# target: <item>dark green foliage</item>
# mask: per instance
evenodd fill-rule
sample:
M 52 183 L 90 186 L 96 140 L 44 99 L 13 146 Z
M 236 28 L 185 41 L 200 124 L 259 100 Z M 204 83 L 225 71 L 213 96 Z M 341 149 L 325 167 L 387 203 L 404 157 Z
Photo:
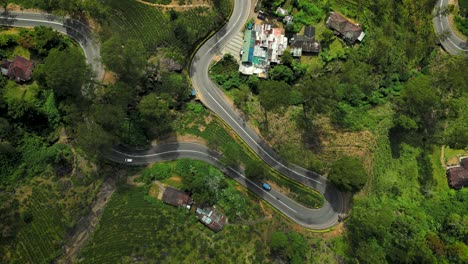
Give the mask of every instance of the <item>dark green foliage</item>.
M 160 85 L 156 87 L 157 92 L 161 94 L 168 94 L 171 98 L 168 102 L 171 107 L 179 107 L 189 99 L 190 95 L 190 89 L 189 82 L 187 79 L 186 75 L 174 73 L 162 73 L 161 81 Z
M 367 198 L 357 199 L 354 204 L 353 215 L 347 225 L 349 230 L 348 236 L 354 249 L 352 254 L 359 262 L 368 263 L 374 263 L 383 261 L 408 263 L 419 262 L 436 262 L 436 257 L 442 259 L 446 258 L 459 263 L 466 258 L 466 253 L 458 251 L 459 242 L 466 238 L 466 232 L 462 226 L 466 225 L 466 221 L 457 213 L 464 210 L 462 205 L 466 198 L 466 191 L 452 198 L 442 195 L 441 200 L 437 202 L 429 201 L 423 203 L 429 210 L 420 207 L 414 202 L 398 200 Z M 428 230 L 434 230 L 433 220 L 440 222 L 442 218 L 443 226 L 438 228 L 440 236 Z
M 331 182 L 338 187 L 341 191 L 350 192 L 358 192 L 365 184 L 367 180 L 367 174 L 363 166 L 361 161 L 357 158 L 349 157 L 343 157 L 338 160 L 334 162 L 331 169 L 328 177 Z
M 63 50 L 66 46 L 59 32 L 53 30 L 49 27 L 40 26 L 35 28 L 34 37 L 34 49 L 36 49 L 39 54 L 43 56 L 47 56 L 50 50 L 54 49 Z
M 164 100 L 155 93 L 152 93 L 142 98 L 137 107 L 142 125 L 147 129 L 149 138 L 163 135 L 163 134 L 168 132 L 170 129 L 170 122 L 169 107 L 167 101 L 168 100 Z
M 168 178 L 172 176 L 175 171 L 174 164 L 172 163 L 156 163 L 151 167 L 146 169 L 142 172 L 140 178 L 139 176 L 138 181 L 148 183 L 154 182 L 152 181 L 156 180 L 163 180 Z
M 252 180 L 257 181 L 261 180 L 266 176 L 267 172 L 263 164 L 259 162 L 254 161 L 250 161 L 252 162 L 247 163 L 245 169 L 245 175 Z
M 213 66 L 210 70 L 210 74 L 213 80 L 222 86 L 225 90 L 230 90 L 234 88 L 240 88 L 245 81 L 245 76 L 241 76 L 238 70 L 238 63 L 231 54 L 225 54 L 222 59 Z
M 53 49 L 45 60 L 43 71 L 45 81 L 44 85 L 53 90 L 58 100 L 70 99 L 75 100 L 81 96 L 81 88 L 89 82 L 89 72 L 84 57 L 77 48 L 69 49 L 62 51 L 55 49 Z
M 458 30 L 461 32 L 466 36 L 468 36 L 468 19 L 466 17 L 456 16 L 455 17 L 455 24 Z
M 291 232 L 287 234 L 281 231 L 273 232 L 270 243 L 271 250 L 280 257 L 286 259 L 292 263 L 299 264 L 304 262 L 306 258 L 308 249 L 307 242 L 305 238 L 300 234 L 295 232 Z
M 223 190 L 227 187 L 227 183 L 225 179 L 223 174 L 218 170 L 213 167 L 203 166 L 203 163 L 197 162 L 191 162 L 188 171 L 178 171 L 183 178 L 184 183 L 189 191 L 193 193 L 192 197 L 197 201 L 201 203 L 205 202 L 210 205 L 214 205 L 223 195 Z
M 97 157 L 102 151 L 106 151 L 113 145 L 117 143 L 116 137 L 103 129 L 99 124 L 93 122 L 91 123 L 82 123 L 78 124 L 76 129 L 77 139 L 77 144 L 91 157 Z
M 295 80 L 295 77 L 293 71 L 288 67 L 284 65 L 278 65 L 274 67 L 269 71 L 270 76 L 272 80 L 283 81 L 290 84 Z
M 267 111 L 277 111 L 281 109 L 281 107 L 287 107 L 291 102 L 291 86 L 283 81 L 277 81 L 270 80 L 266 81 L 260 82 L 259 87 L 259 98 L 261 106 Z
M 101 50 L 102 60 L 108 69 L 118 74 L 120 80 L 129 84 L 133 84 L 141 78 L 143 74 L 143 69 L 146 64 L 146 52 L 140 40 L 135 39 L 131 39 L 124 41 L 117 35 L 104 42 Z

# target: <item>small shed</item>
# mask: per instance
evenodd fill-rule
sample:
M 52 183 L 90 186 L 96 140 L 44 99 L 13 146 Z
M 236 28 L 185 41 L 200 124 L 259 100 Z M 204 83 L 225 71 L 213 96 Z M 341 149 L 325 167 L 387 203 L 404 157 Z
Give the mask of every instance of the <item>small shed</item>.
M 189 209 L 190 209 L 193 203 L 193 200 L 189 195 L 182 191 L 172 187 L 166 187 L 162 199 L 164 203 L 172 205 L 176 207 L 185 207 Z
M 460 165 L 451 167 L 447 169 L 447 172 L 448 182 L 451 188 L 458 189 L 468 186 L 468 157 L 463 157 L 461 158 L 460 159 Z
M 278 15 L 282 16 L 286 16 L 288 15 L 288 11 L 280 7 L 278 7 L 276 11 Z
M 295 18 L 291 15 L 288 15 L 283 18 L 283 23 L 285 23 L 287 25 L 292 24 L 294 19 Z
M 227 220 L 226 216 L 222 214 L 215 210 L 215 208 L 211 207 L 207 207 L 201 206 L 196 209 L 196 214 L 200 221 L 201 222 L 210 229 L 215 232 L 218 232 L 222 230 L 224 226 L 227 222 Z

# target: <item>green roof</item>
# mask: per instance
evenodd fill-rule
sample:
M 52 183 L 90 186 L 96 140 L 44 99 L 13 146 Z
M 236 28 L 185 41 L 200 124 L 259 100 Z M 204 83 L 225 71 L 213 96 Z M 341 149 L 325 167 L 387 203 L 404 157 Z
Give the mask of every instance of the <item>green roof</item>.
M 243 51 L 242 58 L 242 62 L 252 62 L 252 58 L 253 50 L 254 39 L 252 39 L 252 30 L 245 30 L 244 37 Z

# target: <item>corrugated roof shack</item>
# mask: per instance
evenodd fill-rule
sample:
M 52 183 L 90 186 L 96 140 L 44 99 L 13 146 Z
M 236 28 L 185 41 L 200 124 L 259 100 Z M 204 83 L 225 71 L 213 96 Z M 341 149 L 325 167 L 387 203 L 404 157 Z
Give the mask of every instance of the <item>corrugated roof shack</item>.
M 172 205 L 178 207 L 185 207 L 189 209 L 190 209 L 193 203 L 193 199 L 187 194 L 184 192 L 179 190 L 172 187 L 166 187 L 162 199 L 164 203 Z
M 468 157 L 464 157 L 460 158 L 460 165 L 447 168 L 447 172 L 448 182 L 450 186 L 451 187 L 455 189 L 460 189 L 464 187 L 468 186 Z
M 208 207 L 200 208 L 202 207 L 197 207 L 196 212 L 196 214 L 200 221 L 201 222 L 209 228 L 215 232 L 218 232 L 222 230 L 224 226 L 227 222 L 227 220 L 226 216 L 216 211 L 215 208 Z
M 346 18 L 339 14 L 335 12 L 331 12 L 326 22 L 327 27 L 334 30 L 335 34 L 341 36 L 344 40 L 350 44 L 354 44 L 357 41 L 362 41 L 365 35 L 359 24 L 355 24 L 351 22 Z

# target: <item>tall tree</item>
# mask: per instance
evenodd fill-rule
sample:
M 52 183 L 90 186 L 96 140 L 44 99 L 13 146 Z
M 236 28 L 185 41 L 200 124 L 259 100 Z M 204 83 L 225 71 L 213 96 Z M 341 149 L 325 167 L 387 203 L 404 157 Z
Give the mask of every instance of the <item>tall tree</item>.
M 61 50 L 53 49 L 45 60 L 43 71 L 45 78 L 46 86 L 52 89 L 59 100 L 62 100 L 67 98 L 74 99 L 81 97 L 81 88 L 90 81 L 89 74 L 90 76 L 84 57 L 77 48 L 70 48 L 72 49 Z
M 358 192 L 365 184 L 367 180 L 367 174 L 361 162 L 358 158 L 350 157 L 346 156 L 334 162 L 329 174 L 329 180 L 335 185 L 342 191 L 351 192 Z
M 103 43 L 101 51 L 102 60 L 106 67 L 119 75 L 119 79 L 126 83 L 134 85 L 142 76 L 144 71 L 144 67 L 146 64 L 146 54 L 145 49 L 141 41 L 132 39 L 124 41 L 118 36 L 114 36 Z
M 259 98 L 261 106 L 267 111 L 278 111 L 281 107 L 285 107 L 289 105 L 291 101 L 291 86 L 283 81 L 274 81 L 270 80 L 268 81 L 260 82 L 259 89 Z
M 148 136 L 151 137 L 155 137 L 160 136 L 164 133 L 168 132 L 170 128 L 170 122 L 169 107 L 167 101 L 163 100 L 155 93 L 152 93 L 142 98 L 140 102 L 137 106 L 143 126 L 149 131 Z

